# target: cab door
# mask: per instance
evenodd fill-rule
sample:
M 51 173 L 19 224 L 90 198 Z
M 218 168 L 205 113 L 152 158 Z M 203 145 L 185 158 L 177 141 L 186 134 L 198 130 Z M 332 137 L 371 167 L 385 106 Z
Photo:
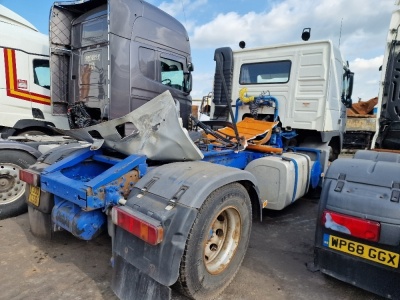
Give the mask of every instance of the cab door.
M 31 104 L 31 99 L 29 91 L 30 85 L 29 60 L 29 55 L 23 51 L 7 48 L 1 48 L 4 59 L 4 67 L 3 71 L 5 76 L 5 94 L 0 101 L 2 117 L 0 121 L 0 125 L 4 126 L 13 127 L 18 120 L 23 119 L 32 119 Z

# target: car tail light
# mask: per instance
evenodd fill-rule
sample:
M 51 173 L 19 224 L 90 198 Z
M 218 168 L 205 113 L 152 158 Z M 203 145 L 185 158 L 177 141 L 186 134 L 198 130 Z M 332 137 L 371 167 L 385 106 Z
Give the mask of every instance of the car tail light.
M 21 169 L 19 172 L 19 179 L 29 184 L 34 186 L 38 186 L 38 184 L 40 181 L 40 176 L 38 173 L 31 171 L 28 169 Z
M 148 243 L 152 245 L 156 245 L 160 243 L 163 239 L 163 228 L 159 221 L 153 219 L 139 212 L 130 209 L 125 207 L 114 206 L 112 209 L 112 219 L 114 224 L 122 228 L 132 234 L 138 237 Z
M 346 215 L 327 210 L 324 210 L 321 221 L 323 226 L 332 230 L 348 234 L 355 237 L 377 242 L 379 240 L 380 230 L 380 223 L 375 221 L 368 220 Z

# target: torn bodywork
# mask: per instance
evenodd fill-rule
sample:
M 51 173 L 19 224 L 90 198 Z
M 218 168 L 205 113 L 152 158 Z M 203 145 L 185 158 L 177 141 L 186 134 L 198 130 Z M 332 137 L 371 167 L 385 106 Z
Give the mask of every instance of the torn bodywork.
M 192 141 L 187 133 L 180 124 L 175 102 L 168 90 L 125 116 L 89 127 L 71 130 L 56 130 L 63 134 L 92 143 L 92 150 L 99 149 L 102 145 L 107 148 L 115 150 L 127 155 L 136 154 L 145 155 L 152 160 L 172 161 L 193 160 L 199 160 L 203 158 L 202 153 Z

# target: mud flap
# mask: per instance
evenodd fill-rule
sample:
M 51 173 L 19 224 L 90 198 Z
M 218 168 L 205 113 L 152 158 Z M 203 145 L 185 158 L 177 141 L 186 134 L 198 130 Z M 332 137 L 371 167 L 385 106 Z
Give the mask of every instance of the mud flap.
M 163 228 L 163 241 L 156 245 L 152 245 L 116 225 L 112 245 L 115 261 L 112 290 L 122 299 L 159 299 L 156 297 L 164 297 L 161 286 L 169 289 L 178 279 L 182 257 L 184 252 L 188 236 L 198 214 L 199 209 L 210 194 L 219 188 L 233 182 L 244 181 L 256 186 L 256 178 L 249 172 L 206 162 L 182 162 L 166 164 L 152 169 L 140 179 L 132 190 L 125 205 L 127 209 L 157 221 Z M 154 289 L 158 294 L 149 296 L 151 285 L 158 285 Z M 260 204 L 257 194 L 258 205 Z
M 128 299 L 157 300 L 162 300 L 171 299 L 171 289 L 167 286 L 162 285 L 136 268 L 131 264 L 126 262 L 121 256 L 115 254 L 114 261 L 113 276 L 111 285 L 112 289 L 119 299 L 123 300 Z
M 51 215 L 49 214 L 44 213 L 30 206 L 28 206 L 28 213 L 30 228 L 31 231 L 34 236 L 46 239 L 51 239 L 53 235 L 52 225 L 51 220 Z

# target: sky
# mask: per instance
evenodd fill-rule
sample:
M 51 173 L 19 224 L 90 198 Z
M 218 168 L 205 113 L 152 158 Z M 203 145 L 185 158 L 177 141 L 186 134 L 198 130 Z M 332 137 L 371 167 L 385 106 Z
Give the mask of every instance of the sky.
M 311 36 L 310 41 L 329 39 L 340 49 L 345 59 L 349 62 L 350 68 L 355 74 L 355 81 L 353 93 L 353 103 L 359 99 L 366 100 L 378 96 L 380 76 L 379 68 L 382 64 L 391 12 L 396 9 L 395 0 L 256 0 L 147 0 L 176 18 L 183 24 L 188 32 L 191 44 L 192 54 L 192 59 L 194 66 L 192 99 L 200 99 L 212 91 L 212 85 L 215 68 L 214 53 L 215 48 L 230 46 L 233 50 L 239 49 L 239 41 L 245 41 L 248 48 L 301 41 L 301 31 L 307 27 L 311 28 Z M 33 24 L 41 32 L 47 34 L 49 13 L 53 0 L 0 0 L 1 4 L 19 14 Z

